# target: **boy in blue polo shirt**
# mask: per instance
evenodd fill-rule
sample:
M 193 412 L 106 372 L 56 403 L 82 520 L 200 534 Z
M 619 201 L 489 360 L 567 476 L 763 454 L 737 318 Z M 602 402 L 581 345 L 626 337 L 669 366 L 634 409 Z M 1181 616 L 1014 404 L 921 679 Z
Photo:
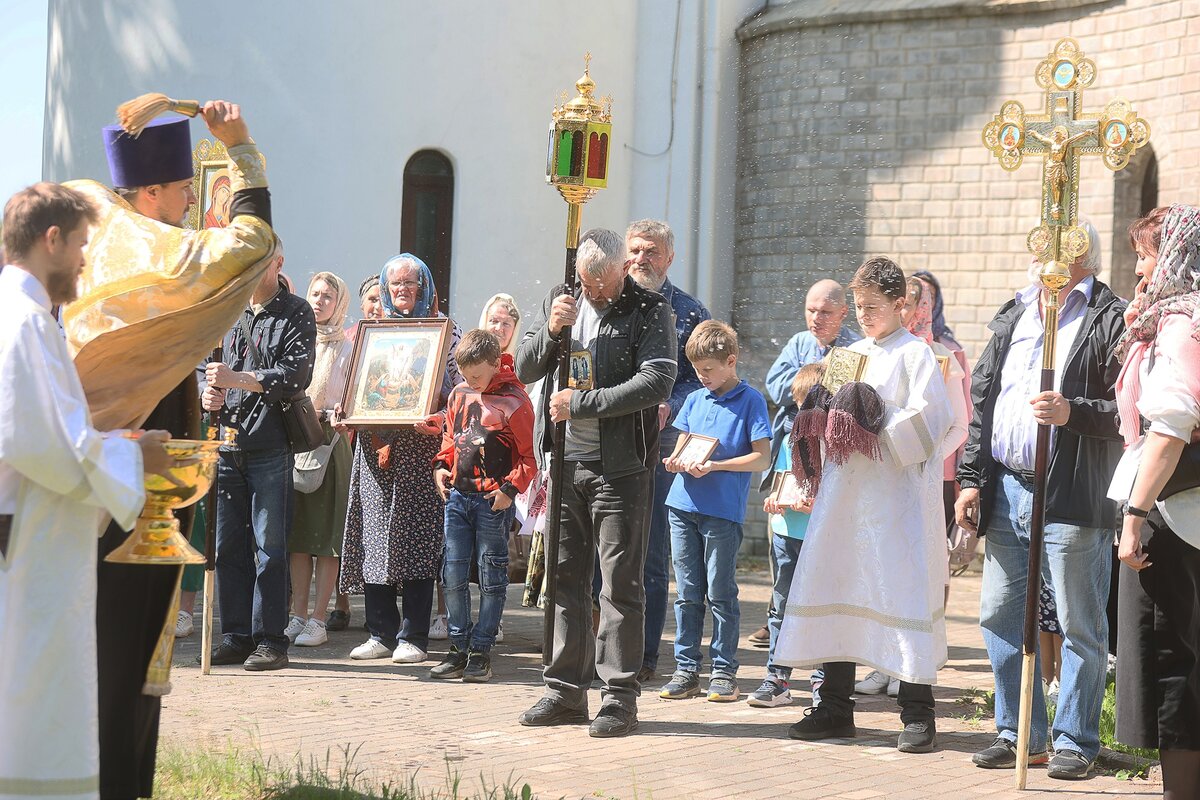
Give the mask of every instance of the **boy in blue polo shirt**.
M 710 320 L 697 325 L 684 350 L 703 387 L 688 395 L 673 424 L 683 433 L 717 439 L 716 447 L 706 459 L 694 454 L 705 449 L 687 435 L 681 436 L 672 455 L 663 461 L 667 471 L 677 473 L 667 498 L 673 558 L 678 594 L 675 604 L 677 631 L 675 644 L 676 672 L 660 692 L 660 698 L 680 699 L 700 694 L 699 677 L 706 597 L 714 618 L 709 657 L 712 663 L 707 699 L 716 702 L 733 702 L 740 696 L 736 681 L 740 615 L 735 570 L 752 473 L 769 468 L 771 423 L 763 395 L 738 378 L 737 371 L 737 334 L 727 324 Z

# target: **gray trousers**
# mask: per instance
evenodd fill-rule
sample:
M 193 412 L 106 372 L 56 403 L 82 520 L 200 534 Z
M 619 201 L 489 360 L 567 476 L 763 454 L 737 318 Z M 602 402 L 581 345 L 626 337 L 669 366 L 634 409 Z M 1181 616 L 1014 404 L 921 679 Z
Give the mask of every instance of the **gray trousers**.
M 586 710 L 593 669 L 603 683 L 602 705 L 618 704 L 635 711 L 640 688 L 636 676 L 643 662 L 645 601 L 643 573 L 647 544 L 646 514 L 649 501 L 649 471 L 609 481 L 600 474 L 600 463 L 566 461 L 564 465 L 562 511 L 557 568 L 557 589 L 555 601 L 555 636 L 551 661 L 543 673 L 549 696 L 569 707 Z M 603 582 L 598 633 L 592 633 L 592 581 L 597 557 Z

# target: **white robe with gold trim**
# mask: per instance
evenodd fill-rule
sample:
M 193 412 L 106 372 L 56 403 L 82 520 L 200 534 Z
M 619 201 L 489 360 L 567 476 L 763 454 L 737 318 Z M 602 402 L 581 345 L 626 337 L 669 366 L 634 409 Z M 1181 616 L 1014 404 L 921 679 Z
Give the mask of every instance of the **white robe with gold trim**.
M 10 266 L 0 273 L 0 513 L 15 515 L 6 556 L 0 558 L 0 800 L 22 797 L 86 799 L 99 797 L 97 668 L 95 611 L 97 538 L 108 515 L 130 529 L 144 503 L 141 451 L 134 441 L 98 433 L 92 425 L 84 392 L 43 288 L 30 274 Z
M 931 349 L 903 328 L 877 342 L 867 338 L 848 347 L 869 357 L 862 381 L 875 387 L 885 404 L 884 428 L 880 433 L 882 460 L 877 462 L 856 453 L 841 467 L 827 461 L 789 593 L 774 662 L 806 667 L 832 661 L 854 661 L 908 682 L 932 684 L 947 655 L 943 601 L 946 543 L 942 490 L 943 446 L 953 418 L 944 380 Z

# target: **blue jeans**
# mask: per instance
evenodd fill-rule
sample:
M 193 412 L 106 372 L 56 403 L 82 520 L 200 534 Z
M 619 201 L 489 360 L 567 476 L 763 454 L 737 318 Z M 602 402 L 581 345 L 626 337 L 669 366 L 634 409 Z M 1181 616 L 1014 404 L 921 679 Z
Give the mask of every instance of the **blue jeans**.
M 774 664 L 774 654 L 785 611 L 786 602 L 793 580 L 796 565 L 804 540 L 771 534 L 772 555 L 776 566 L 772 589 L 772 600 L 768 615 L 768 627 L 770 638 L 767 667 L 768 675 L 785 681 L 790 679 L 792 667 Z
M 664 468 L 660 460 L 655 471 L 653 500 L 649 512 L 649 534 L 643 581 L 646 595 L 645 628 L 645 644 L 642 667 L 657 670 L 659 651 L 666 619 L 669 591 L 671 556 L 671 530 L 665 501 L 675 476 Z M 675 445 L 675 438 L 668 442 L 665 437 L 660 443 L 660 451 L 669 455 Z
M 740 610 L 736 577 L 736 560 L 743 536 L 742 524 L 721 518 L 670 508 L 671 541 L 678 596 L 675 605 L 677 631 L 674 651 L 678 670 L 698 673 L 702 662 L 701 643 L 704 623 L 706 598 L 712 611 L 713 625 L 710 648 L 713 676 L 735 677 L 738 669 L 736 654 L 739 637 Z
M 1093 761 L 1100 749 L 1098 726 L 1106 679 L 1108 640 L 1107 598 L 1109 593 L 1113 530 L 1048 522 L 1044 527 L 1044 549 L 1041 578 L 1052 587 L 1063 633 L 1060 691 L 1054 724 L 1053 741 L 1055 750 L 1070 749 Z M 1008 470 L 998 471 L 995 504 L 986 538 L 986 553 L 981 594 L 980 623 L 996 682 L 995 713 L 998 734 L 1012 742 L 1017 742 L 1024 610 L 1033 491 Z M 1046 749 L 1048 720 L 1040 679 L 1033 682 L 1031 753 Z M 1036 676 L 1040 676 L 1040 657 L 1035 657 Z
M 289 584 L 287 533 L 291 529 L 293 505 L 292 453 L 284 449 L 248 452 L 222 449 L 219 453 L 216 534 L 216 565 L 217 592 L 224 643 L 246 651 L 264 645 L 277 652 L 286 653 L 290 642 L 284 632 L 289 620 L 287 601 Z
M 508 542 L 515 511 L 512 505 L 500 512 L 492 511 L 490 500 L 481 493 L 462 493 L 453 488 L 445 505 L 445 551 L 442 580 L 448 617 L 450 642 L 461 651 L 488 652 L 494 644 L 506 599 L 509 557 Z M 477 552 L 480 587 L 480 605 L 478 622 L 472 626 L 469 579 L 472 556 Z

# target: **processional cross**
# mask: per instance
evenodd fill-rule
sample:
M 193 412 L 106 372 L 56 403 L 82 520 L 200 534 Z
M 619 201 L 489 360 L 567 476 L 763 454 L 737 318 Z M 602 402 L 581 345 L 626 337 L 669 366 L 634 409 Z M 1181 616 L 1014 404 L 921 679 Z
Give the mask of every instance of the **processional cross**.
M 1008 172 L 1019 168 L 1026 154 L 1044 157 L 1041 205 L 1041 224 L 1028 232 L 1027 248 L 1042 264 L 1039 276 L 1043 289 L 1045 335 L 1041 376 L 1041 392 L 1053 391 L 1060 291 L 1071 281 L 1070 264 L 1087 251 L 1090 237 L 1077 223 L 1080 157 L 1100 154 L 1106 167 L 1115 172 L 1125 167 L 1134 152 L 1149 141 L 1150 127 L 1123 99 L 1112 100 L 1101 113 L 1083 113 L 1083 90 L 1094 82 L 1097 72 L 1095 63 L 1083 55 L 1074 39 L 1063 38 L 1037 67 L 1035 75 L 1038 85 L 1045 90 L 1045 112 L 1029 116 L 1021 103 L 1009 99 L 983 131 L 983 142 Z M 1046 479 L 1050 445 L 1050 426 L 1039 424 L 1036 441 L 1033 498 L 1027 578 L 1017 754 L 1017 788 L 1025 789 L 1030 733 L 1046 491 Z
M 1083 112 L 1083 90 L 1093 85 L 1097 72 L 1095 63 L 1083 55 L 1074 39 L 1062 38 L 1034 72 L 1037 83 L 1045 92 L 1045 113 L 1030 115 L 1019 101 L 1005 101 L 999 114 L 983 128 L 983 141 L 1005 170 L 1014 171 L 1022 165 L 1025 154 L 1044 157 L 1041 224 L 1028 233 L 1027 248 L 1045 264 L 1052 261 L 1069 263 L 1087 251 L 1089 237 L 1077 226 L 1079 169 L 1081 155 L 1102 155 L 1105 166 L 1114 171 L 1124 168 L 1135 151 L 1149 141 L 1150 126 L 1138 117 L 1126 100 L 1113 99 L 1100 114 Z

